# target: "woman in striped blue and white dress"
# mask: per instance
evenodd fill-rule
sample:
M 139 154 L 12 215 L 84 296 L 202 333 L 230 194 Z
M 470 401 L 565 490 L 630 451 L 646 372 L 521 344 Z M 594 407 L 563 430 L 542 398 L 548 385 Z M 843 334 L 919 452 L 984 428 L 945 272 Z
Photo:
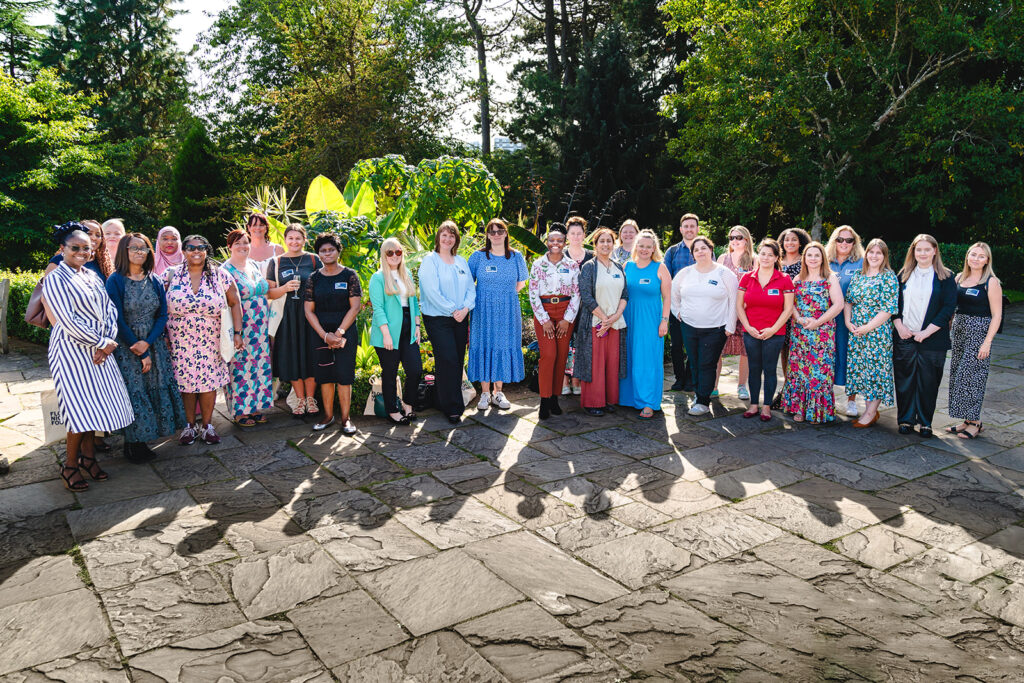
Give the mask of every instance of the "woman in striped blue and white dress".
M 61 416 L 67 431 L 67 457 L 60 474 L 66 488 L 73 491 L 84 491 L 89 487 L 80 470 L 84 470 L 93 480 L 102 481 L 109 477 L 100 467 L 95 457 L 94 432 L 111 432 L 125 427 L 134 421 L 134 414 L 118 365 L 110 357 L 117 347 L 117 312 L 99 277 L 84 266 L 91 256 L 91 241 L 80 223 L 71 222 L 57 227 L 54 235 L 65 256 L 63 262 L 43 280 L 43 294 L 53 325 L 50 337 L 48 358 L 58 396 Z

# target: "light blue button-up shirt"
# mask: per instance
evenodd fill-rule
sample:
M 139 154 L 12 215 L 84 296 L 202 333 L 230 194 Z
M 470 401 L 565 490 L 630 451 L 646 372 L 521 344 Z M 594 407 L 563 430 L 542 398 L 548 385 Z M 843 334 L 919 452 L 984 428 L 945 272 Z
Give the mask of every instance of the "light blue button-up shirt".
M 431 252 L 423 259 L 418 272 L 420 292 L 420 302 L 422 315 L 437 316 L 451 316 L 455 311 L 465 308 L 472 310 L 475 305 L 475 286 L 472 274 L 465 259 L 458 255 L 454 256 L 454 261 L 452 265 L 445 264 L 437 252 Z

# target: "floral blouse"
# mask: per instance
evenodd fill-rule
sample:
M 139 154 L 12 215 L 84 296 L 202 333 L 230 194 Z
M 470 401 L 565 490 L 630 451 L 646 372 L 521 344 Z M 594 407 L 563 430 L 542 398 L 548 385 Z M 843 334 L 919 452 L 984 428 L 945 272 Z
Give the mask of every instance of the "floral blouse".
M 578 281 L 581 266 L 565 255 L 557 264 L 550 263 L 546 254 L 537 259 L 532 266 L 529 287 L 529 297 L 536 320 L 541 324 L 546 323 L 550 318 L 544 309 L 540 297 L 559 296 L 568 296 L 570 300 L 564 316 L 565 320 L 571 322 L 575 320 L 580 304 L 580 297 Z

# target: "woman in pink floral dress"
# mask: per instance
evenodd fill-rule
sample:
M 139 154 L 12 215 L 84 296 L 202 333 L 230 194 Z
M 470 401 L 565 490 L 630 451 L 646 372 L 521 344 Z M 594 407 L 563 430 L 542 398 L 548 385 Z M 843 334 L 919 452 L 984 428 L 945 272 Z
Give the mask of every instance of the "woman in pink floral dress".
M 199 438 L 211 444 L 220 442 L 212 424 L 212 416 L 217 390 L 229 382 L 227 367 L 220 353 L 221 311 L 226 302 L 231 307 L 235 331 L 234 342 L 236 349 L 241 348 L 241 330 L 242 317 L 237 290 L 231 277 L 216 269 L 210 255 L 212 248 L 208 241 L 200 235 L 189 235 L 184 243 L 185 262 L 166 270 L 163 276 L 167 299 L 168 315 L 167 329 L 175 378 L 182 395 L 187 420 L 197 415 L 196 404 L 198 400 L 202 423 L 187 424 L 180 437 L 180 444 L 189 445 Z

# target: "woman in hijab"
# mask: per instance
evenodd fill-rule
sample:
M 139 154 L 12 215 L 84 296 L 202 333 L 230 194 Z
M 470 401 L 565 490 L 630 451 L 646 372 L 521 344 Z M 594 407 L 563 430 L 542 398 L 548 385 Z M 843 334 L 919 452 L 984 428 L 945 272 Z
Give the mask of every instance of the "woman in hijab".
M 181 246 L 181 237 L 179 232 L 174 226 L 165 226 L 158 233 L 156 240 L 155 258 L 153 274 L 162 277 L 167 268 L 181 264 L 184 260 L 184 255 Z

